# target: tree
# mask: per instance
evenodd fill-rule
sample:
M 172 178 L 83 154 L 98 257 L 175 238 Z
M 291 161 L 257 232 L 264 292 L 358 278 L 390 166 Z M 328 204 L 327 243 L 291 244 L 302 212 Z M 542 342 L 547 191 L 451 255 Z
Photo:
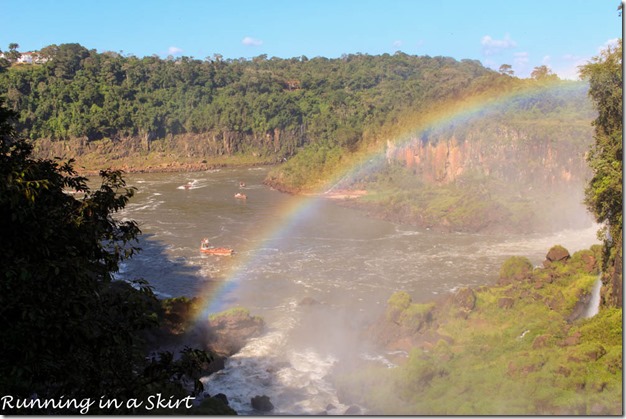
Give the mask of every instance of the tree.
M 508 64 L 502 64 L 499 68 L 499 70 L 498 70 L 501 74 L 506 75 L 512 76 L 514 75 L 514 71 L 512 70 L 512 66 Z
M 9 50 L 5 55 L 7 59 L 10 63 L 14 63 L 18 61 L 21 57 L 21 53 L 17 50 L 20 46 L 16 43 L 10 43 L 8 46 Z
M 622 277 L 621 273 L 622 253 L 623 192 L 622 188 L 623 158 L 623 142 L 622 57 L 621 39 L 618 45 L 608 47 L 588 63 L 580 68 L 581 77 L 589 81 L 589 94 L 598 113 L 597 117 L 593 123 L 595 132 L 593 145 L 587 159 L 593 174 L 585 191 L 585 201 L 589 210 L 595 215 L 597 222 L 605 224 L 600 233 L 603 237 L 605 253 L 604 266 L 612 285 L 609 303 L 622 306 Z
M 125 282 L 114 280 L 113 273 L 117 271 L 119 262 L 133 255 L 138 249 L 135 244 L 139 229 L 135 221 L 117 221 L 112 214 L 123 209 L 134 190 L 127 187 L 119 171 L 101 171 L 101 187 L 91 191 L 85 180 L 74 172 L 71 161 L 61 164 L 57 161 L 31 158 L 32 146 L 16 137 L 11 121 L 15 114 L 0 104 L 0 286 L 0 394 L 23 398 L 59 399 L 59 397 L 96 400 L 103 396 L 120 399 L 143 398 L 160 391 L 165 397 L 186 395 L 181 379 L 212 360 L 206 352 L 186 348 L 178 361 L 168 351 L 147 361 L 144 334 L 159 326 L 160 304 L 144 280 L 135 281 L 138 289 Z M 77 414 L 72 410 L 43 410 L 28 410 L 29 414 L 56 413 Z M 2 406 L 2 414 L 26 413 Z M 82 194 L 82 199 L 66 193 L 67 189 Z M 201 383 L 196 379 L 196 392 L 201 390 Z M 134 412 L 131 408 L 115 413 Z M 100 412 L 95 406 L 89 413 Z
M 545 65 L 540 65 L 542 66 L 535 67 L 532 72 L 530 77 L 536 80 L 554 80 L 559 78 L 556 74 L 552 73 L 551 69 Z

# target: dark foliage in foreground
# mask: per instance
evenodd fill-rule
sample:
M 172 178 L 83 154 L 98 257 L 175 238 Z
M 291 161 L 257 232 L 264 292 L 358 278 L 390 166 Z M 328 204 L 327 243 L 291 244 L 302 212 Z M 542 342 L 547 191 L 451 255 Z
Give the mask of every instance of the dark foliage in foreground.
M 102 171 L 100 188 L 91 191 L 84 178 L 76 175 L 70 162 L 31 159 L 31 146 L 16 137 L 9 119 L 15 115 L 0 105 L 0 394 L 22 399 L 36 397 L 40 399 L 115 399 L 119 401 L 135 398 L 141 401 L 157 393 L 182 398 L 189 394 L 184 385 L 187 380 L 197 394 L 202 389 L 196 373 L 213 359 L 207 352 L 186 348 L 178 358 L 167 352 L 147 358 L 143 336 L 159 326 L 162 308 L 145 281 L 139 280 L 134 285 L 114 280 L 112 273 L 117 271 L 119 262 L 132 256 L 138 249 L 135 245 L 140 230 L 134 221 L 119 221 L 113 218 L 113 213 L 123 209 L 134 190 L 126 186 L 120 171 Z M 7 410 L 2 413 L 78 413 L 73 410 Z M 123 406 L 114 413 L 143 412 Z M 95 404 L 89 413 L 106 412 Z

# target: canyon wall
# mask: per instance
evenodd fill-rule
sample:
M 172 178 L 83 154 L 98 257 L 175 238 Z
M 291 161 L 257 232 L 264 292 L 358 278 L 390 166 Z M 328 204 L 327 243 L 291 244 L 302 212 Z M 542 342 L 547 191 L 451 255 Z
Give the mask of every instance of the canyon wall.
M 90 141 L 85 138 L 75 138 L 64 140 L 39 139 L 34 142 L 34 154 L 40 158 L 49 158 L 60 157 L 64 159 L 75 158 L 79 165 L 96 166 L 111 165 L 115 168 L 138 170 L 145 169 L 143 161 L 150 160 L 151 164 L 158 164 L 159 159 L 164 163 L 191 163 L 213 158 L 242 154 L 269 162 L 278 162 L 285 156 L 293 155 L 304 140 L 303 133 L 299 131 L 288 131 L 275 129 L 262 136 L 232 131 L 226 131 L 192 134 L 170 135 L 164 138 L 154 139 L 147 135 Z
M 547 187 L 569 184 L 579 184 L 585 180 L 589 172 L 585 158 L 592 140 L 592 130 L 590 126 L 566 127 L 549 130 L 554 133 L 550 136 L 540 132 L 535 126 L 530 130 L 503 124 L 499 124 L 456 132 L 437 133 L 426 136 L 411 136 L 405 141 L 387 141 L 386 156 L 388 163 L 398 162 L 410 169 L 425 182 L 439 184 L 447 184 L 456 181 L 466 175 L 491 177 L 513 184 L 524 184 Z

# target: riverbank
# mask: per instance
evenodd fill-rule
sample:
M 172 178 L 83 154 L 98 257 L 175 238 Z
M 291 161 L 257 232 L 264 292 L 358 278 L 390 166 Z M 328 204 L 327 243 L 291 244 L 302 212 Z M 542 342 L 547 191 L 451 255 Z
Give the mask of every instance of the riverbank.
M 364 332 L 364 336 L 389 353 L 404 351 L 410 355 L 392 369 L 375 362 L 339 370 L 333 379 L 343 402 L 364 406 L 370 414 L 390 415 L 622 415 L 622 308 L 600 307 L 601 298 L 594 289 L 597 283 L 601 254 L 600 245 L 571 254 L 560 246 L 555 246 L 548 253 L 542 267 L 534 267 L 525 257 L 513 257 L 503 263 L 497 284 L 475 288 L 463 288 L 437 301 L 419 304 L 413 303 L 408 293 L 398 292 L 390 296 L 385 314 Z
M 75 162 L 74 167 L 79 174 L 85 176 L 96 175 L 103 169 L 120 170 L 129 173 L 191 172 L 211 170 L 229 167 L 248 167 L 272 165 L 278 163 L 275 156 L 271 157 L 263 156 L 257 153 L 210 154 L 188 138 L 165 139 L 153 140 L 147 148 L 138 138 L 132 137 L 118 140 L 105 139 L 89 142 L 79 139 L 63 141 L 53 141 L 42 139 L 33 142 L 35 157 L 40 158 L 68 160 L 72 158 Z

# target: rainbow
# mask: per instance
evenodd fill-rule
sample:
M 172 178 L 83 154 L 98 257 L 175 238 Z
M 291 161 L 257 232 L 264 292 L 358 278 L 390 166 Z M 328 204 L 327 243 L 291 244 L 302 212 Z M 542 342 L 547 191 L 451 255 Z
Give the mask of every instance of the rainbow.
M 356 172 L 364 170 L 374 170 L 384 159 L 388 142 L 392 142 L 395 146 L 401 147 L 419 138 L 425 133 L 454 124 L 463 124 L 472 118 L 485 116 L 517 101 L 523 101 L 538 95 L 554 91 L 565 92 L 577 90 L 587 86 L 580 83 L 557 81 L 540 84 L 529 82 L 523 87 L 515 90 L 497 91 L 493 89 L 488 92 L 452 101 L 443 102 L 424 111 L 404 117 L 402 126 L 396 127 L 395 132 L 389 134 L 389 141 L 382 139 L 369 145 L 366 149 L 359 151 L 345 168 L 338 170 L 313 193 L 297 196 L 284 207 L 276 218 L 257 233 L 250 243 L 258 243 L 256 248 L 246 249 L 238 255 L 238 259 L 230 268 L 223 283 L 217 288 L 200 295 L 202 309 L 195 316 L 195 322 L 205 321 L 209 315 L 219 310 L 223 297 L 237 288 L 245 274 L 254 268 L 255 264 L 260 262 L 259 253 L 264 242 L 278 240 L 288 236 L 292 228 L 308 218 L 309 214 L 314 213 L 326 195 L 345 179 Z

